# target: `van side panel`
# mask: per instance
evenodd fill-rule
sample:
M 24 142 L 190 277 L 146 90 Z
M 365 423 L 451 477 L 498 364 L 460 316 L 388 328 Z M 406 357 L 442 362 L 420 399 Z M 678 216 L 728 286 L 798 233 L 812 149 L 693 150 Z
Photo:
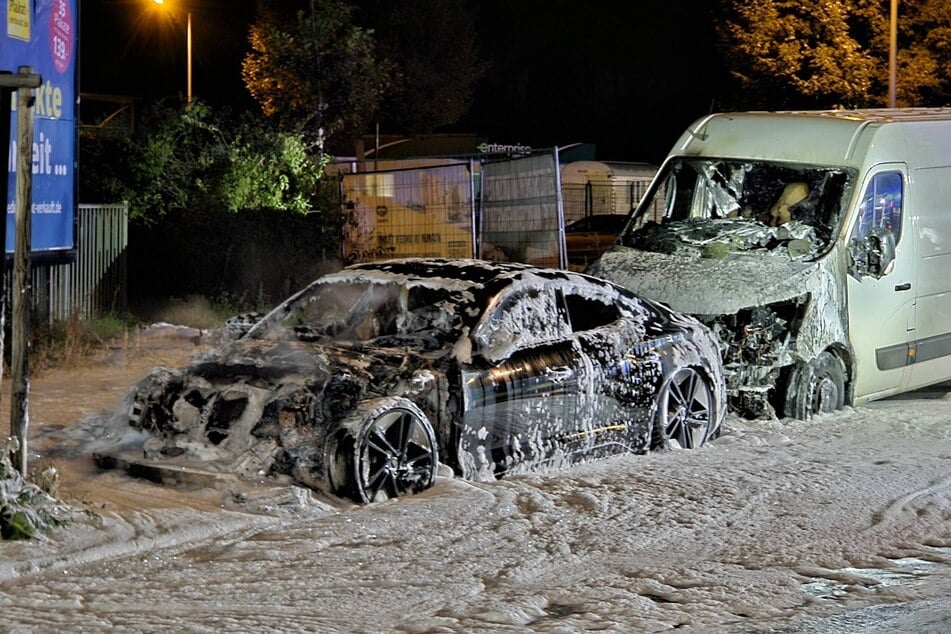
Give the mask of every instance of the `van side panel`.
M 913 389 L 940 381 L 951 375 L 951 165 L 944 167 L 918 168 L 913 173 L 914 199 L 917 224 L 915 234 L 918 240 L 920 258 L 916 285 L 917 305 L 916 326 L 914 338 L 915 362 L 912 366 L 909 388 Z M 945 159 L 951 161 L 947 155 L 951 150 L 951 138 L 945 147 Z

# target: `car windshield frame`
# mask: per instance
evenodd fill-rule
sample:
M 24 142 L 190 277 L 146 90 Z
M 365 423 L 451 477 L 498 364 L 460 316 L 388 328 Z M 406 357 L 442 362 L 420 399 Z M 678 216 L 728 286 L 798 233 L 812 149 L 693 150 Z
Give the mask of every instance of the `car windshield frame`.
M 399 280 L 351 278 L 318 280 L 276 307 L 247 333 L 249 339 L 276 341 L 296 340 L 328 343 L 373 344 L 384 346 L 398 346 L 416 341 L 421 347 L 428 350 L 449 346 L 463 333 L 461 322 L 451 309 L 455 304 L 452 291 L 432 285 L 414 284 Z
M 619 244 L 645 251 L 690 257 L 756 257 L 781 254 L 795 260 L 815 260 L 830 250 L 841 227 L 857 181 L 857 170 L 851 167 L 788 163 L 775 161 L 711 157 L 673 156 L 665 162 L 619 238 Z

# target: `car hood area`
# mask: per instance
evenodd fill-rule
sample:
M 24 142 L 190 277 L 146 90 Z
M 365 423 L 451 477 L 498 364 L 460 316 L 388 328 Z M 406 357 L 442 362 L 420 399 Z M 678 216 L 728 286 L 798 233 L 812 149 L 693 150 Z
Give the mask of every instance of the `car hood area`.
M 264 341 L 241 339 L 206 353 L 182 369 L 156 368 L 133 388 L 129 396 L 129 424 L 147 435 L 141 448 L 145 461 L 195 465 L 215 471 L 235 473 L 244 477 L 287 476 L 301 484 L 322 490 L 324 474 L 324 443 L 334 426 L 366 399 L 395 392 L 411 394 L 433 384 L 431 367 L 437 366 L 440 356 L 421 357 L 407 354 L 407 350 L 328 345 L 289 341 Z
M 638 294 L 664 303 L 678 311 L 695 315 L 714 315 L 735 313 L 742 309 L 794 298 L 803 294 L 803 290 L 814 286 L 819 267 L 818 263 L 769 257 L 754 257 L 743 260 L 731 260 L 728 267 L 720 260 L 650 252 L 617 245 L 604 254 L 588 268 L 587 273 L 610 280 Z M 724 288 L 731 289 L 730 293 L 720 292 Z

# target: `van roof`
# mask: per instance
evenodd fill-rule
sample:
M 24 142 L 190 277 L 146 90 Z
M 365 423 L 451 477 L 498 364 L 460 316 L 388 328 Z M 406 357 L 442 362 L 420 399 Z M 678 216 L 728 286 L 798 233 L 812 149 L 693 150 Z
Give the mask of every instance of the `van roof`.
M 847 110 L 843 109 L 825 110 L 753 111 L 742 113 L 719 113 L 725 115 L 747 114 L 752 115 L 776 115 L 798 117 L 809 117 L 830 118 L 861 122 L 870 121 L 883 123 L 903 121 L 938 120 L 951 120 L 951 108 L 870 108 Z
M 728 158 L 732 157 L 837 166 L 861 166 L 872 146 L 872 140 L 881 130 L 893 128 L 892 124 L 920 124 L 925 127 L 941 130 L 942 143 L 951 136 L 951 108 L 909 108 L 893 109 L 876 109 L 795 111 L 760 111 L 716 113 L 698 119 L 685 131 L 672 149 L 671 154 Z M 884 144 L 879 141 L 877 151 Z

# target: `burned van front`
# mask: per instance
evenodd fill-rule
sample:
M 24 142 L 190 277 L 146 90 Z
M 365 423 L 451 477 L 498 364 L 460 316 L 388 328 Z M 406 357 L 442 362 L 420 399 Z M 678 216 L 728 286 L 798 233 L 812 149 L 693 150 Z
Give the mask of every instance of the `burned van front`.
M 587 270 L 625 286 L 637 293 L 663 302 L 675 309 L 698 317 L 717 334 L 733 409 L 744 415 L 810 415 L 794 406 L 795 401 L 811 401 L 806 406 L 827 409 L 844 401 L 849 364 L 846 334 L 842 254 L 834 247 L 855 179 L 854 171 L 840 168 L 759 161 L 695 157 L 673 157 L 666 162 L 618 243 Z M 817 402 L 814 395 L 790 394 L 789 388 L 813 390 L 815 386 L 802 386 L 802 375 L 814 374 L 812 364 L 827 352 L 834 354 L 843 379 L 828 403 Z

